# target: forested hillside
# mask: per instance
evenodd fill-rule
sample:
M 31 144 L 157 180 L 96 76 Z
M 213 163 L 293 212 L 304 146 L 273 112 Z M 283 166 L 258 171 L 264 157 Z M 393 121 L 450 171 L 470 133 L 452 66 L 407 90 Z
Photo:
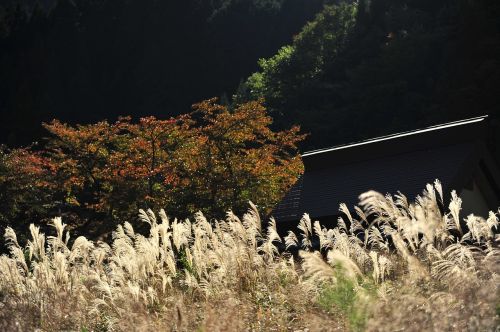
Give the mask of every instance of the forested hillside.
M 58 0 L 37 2 L 28 0 L 2 0 L 0 6 L 0 142 L 15 146 L 28 144 L 44 135 L 41 122 L 56 118 L 73 123 L 86 123 L 107 119 L 114 120 L 120 115 L 144 116 L 151 115 L 166 117 L 189 112 L 191 104 L 213 97 L 232 93 L 240 81 L 257 69 L 257 58 L 271 56 L 281 45 L 291 42 L 293 35 L 322 8 L 324 0 L 219 0 L 215 1 L 195 0 L 171 1 L 142 0 Z
M 260 70 L 254 74 L 238 89 L 238 100 L 264 97 L 279 127 L 293 123 L 300 123 L 304 131 L 312 133 L 303 147 L 317 148 L 478 115 L 488 114 L 498 118 L 499 111 L 498 98 L 500 91 L 500 2 L 492 0 L 471 1 L 397 0 L 373 0 L 335 6 L 327 6 L 294 39 L 292 44 L 282 47 L 273 57 L 259 60 Z
M 303 149 L 317 148 L 481 114 L 496 116 L 499 112 L 496 99 L 500 91 L 500 5 L 494 0 L 471 1 L 389 0 L 358 1 L 308 0 L 225 0 L 211 1 L 191 0 L 179 2 L 148 0 L 87 0 L 31 1 L 4 0 L 0 8 L 0 142 L 12 145 L 26 145 L 44 135 L 40 122 L 57 118 L 72 123 L 114 119 L 120 115 L 168 117 L 188 112 L 193 103 L 216 96 L 228 102 L 235 93 L 237 102 L 264 97 L 279 130 L 298 123 L 311 136 L 302 144 Z

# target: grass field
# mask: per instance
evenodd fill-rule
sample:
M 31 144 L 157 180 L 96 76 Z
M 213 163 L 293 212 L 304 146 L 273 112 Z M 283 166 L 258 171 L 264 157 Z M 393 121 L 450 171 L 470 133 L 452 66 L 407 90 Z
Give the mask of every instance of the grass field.
M 241 219 L 229 212 L 225 220 L 209 222 L 200 212 L 191 220 L 170 220 L 162 210 L 157 216 L 151 211 L 140 211 L 140 219 L 150 225 L 150 235 L 136 234 L 131 224 L 125 223 L 115 230 L 112 244 L 88 241 L 85 237 L 71 238 L 60 218 L 53 219 L 54 235 L 41 234 L 37 226 L 31 225 L 29 242 L 21 248 L 12 229 L 4 230 L 10 255 L 0 257 L 0 331 L 13 331 L 318 331 L 492 331 L 498 328 L 500 307 L 499 288 L 500 257 L 497 213 L 491 212 L 486 218 L 460 215 L 461 200 L 453 192 L 451 202 L 442 202 L 441 185 L 437 182 L 427 186 L 422 195 L 412 204 L 402 194 L 393 197 L 371 192 L 361 194 L 359 206 L 350 211 L 344 204 L 340 206 L 342 217 L 335 229 L 326 229 L 305 214 L 295 231 L 282 238 L 278 234 L 274 220 L 263 225 L 255 205 Z

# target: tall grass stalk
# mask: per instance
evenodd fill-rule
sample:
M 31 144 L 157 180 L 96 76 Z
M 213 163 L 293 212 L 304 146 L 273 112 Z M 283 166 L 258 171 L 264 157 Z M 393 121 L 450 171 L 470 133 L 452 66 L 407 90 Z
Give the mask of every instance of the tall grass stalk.
M 498 227 L 498 213 L 492 212 L 485 218 L 473 215 L 460 216 L 462 200 L 453 192 L 448 213 L 441 213 L 442 191 L 440 184 L 429 185 L 412 204 L 401 194 L 392 197 L 373 192 L 363 193 L 353 214 L 344 203 L 340 207 L 341 217 L 336 228 L 326 229 L 305 214 L 295 232 L 290 231 L 284 239 L 280 237 L 273 219 L 264 230 L 257 209 L 253 204 L 241 219 L 230 212 L 225 220 L 209 221 L 200 212 L 191 220 L 170 219 L 163 210 L 157 216 L 151 211 L 140 211 L 139 219 L 149 225 L 149 235 L 138 234 L 130 223 L 117 226 L 111 243 L 93 242 L 81 236 L 73 240 L 61 218 L 52 220 L 53 235 L 42 234 L 37 226 L 30 226 L 30 240 L 22 247 L 11 227 L 4 231 L 9 254 L 0 257 L 0 331 L 56 330 L 105 331 L 152 330 L 165 329 L 179 331 L 268 330 L 285 331 L 289 329 L 374 331 L 393 330 L 490 330 L 498 326 L 500 258 Z M 298 258 L 290 254 L 298 249 Z

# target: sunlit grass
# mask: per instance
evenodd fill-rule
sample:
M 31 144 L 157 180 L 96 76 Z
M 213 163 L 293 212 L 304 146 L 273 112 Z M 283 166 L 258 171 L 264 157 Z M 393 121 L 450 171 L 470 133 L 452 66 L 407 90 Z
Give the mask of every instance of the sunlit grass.
M 370 331 L 416 329 L 423 330 L 490 330 L 499 324 L 499 284 L 498 215 L 492 212 L 486 219 L 475 216 L 460 217 L 461 200 L 453 194 L 448 213 L 442 214 L 439 206 L 443 206 L 440 183 L 433 186 L 429 185 L 415 203 L 409 204 L 404 196 L 386 197 L 374 192 L 361 194 L 361 204 L 351 212 L 344 204 L 340 208 L 343 217 L 334 229 L 327 229 L 304 215 L 295 233 L 291 231 L 284 240 L 278 234 L 273 219 L 264 230 L 257 209 L 254 204 L 241 219 L 229 212 L 225 221 L 208 221 L 200 212 L 191 220 L 170 219 L 162 210 L 157 216 L 151 211 L 140 211 L 140 220 L 150 225 L 149 235 L 138 234 L 129 222 L 117 227 L 111 244 L 90 241 L 83 236 L 72 240 L 61 218 L 51 221 L 55 232 L 49 236 L 41 233 L 37 227 L 31 225 L 29 241 L 21 247 L 14 231 L 8 227 L 4 233 L 10 256 L 0 256 L 0 330 L 32 330 L 122 331 L 135 330 L 222 331 L 257 330 L 285 331 L 289 329 Z M 277 249 L 280 242 L 290 250 L 299 249 L 299 258 Z

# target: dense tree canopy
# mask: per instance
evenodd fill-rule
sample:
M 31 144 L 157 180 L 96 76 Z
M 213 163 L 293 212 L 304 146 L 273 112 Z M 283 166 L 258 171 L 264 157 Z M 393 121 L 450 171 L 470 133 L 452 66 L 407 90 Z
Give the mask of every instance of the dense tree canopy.
M 323 0 L 193 0 L 171 1 L 143 0 L 61 0 L 44 1 L 41 6 L 30 0 L 0 0 L 0 138 L 0 142 L 12 145 L 26 145 L 39 138 L 44 133 L 39 123 L 57 118 L 70 123 L 90 123 L 107 119 L 114 120 L 120 115 L 169 117 L 188 112 L 192 104 L 198 101 L 232 92 L 241 80 L 257 69 L 256 59 L 272 55 L 281 45 L 290 41 L 293 34 L 322 7 Z
M 85 227 L 87 231 L 99 224 L 101 230 L 111 229 L 117 221 L 134 220 L 139 208 L 159 210 L 163 208 L 179 217 L 186 217 L 201 209 L 209 217 L 222 217 L 231 208 L 237 213 L 245 211 L 250 199 L 266 213 L 272 208 L 302 172 L 302 163 L 295 146 L 304 138 L 297 127 L 277 132 L 270 129 L 271 119 L 259 101 L 249 102 L 231 109 L 218 103 L 213 99 L 196 104 L 192 113 L 165 120 L 149 117 L 141 118 L 137 123 L 126 117 L 112 123 L 104 121 L 93 124 L 73 126 L 56 121 L 44 125 L 51 135 L 46 148 L 36 151 L 29 149 L 2 150 L 0 156 L 0 223 L 21 227 L 37 218 L 47 217 L 52 213 L 63 214 L 73 227 Z M 106 221 L 96 225 L 93 221 Z
M 500 113 L 497 100 L 500 92 L 500 6 L 497 1 L 486 0 L 481 1 L 373 0 L 327 6 L 294 39 L 293 44 L 282 47 L 273 57 L 259 60 L 260 71 L 250 76 L 244 85 L 239 88 L 236 100 L 241 100 L 264 97 L 278 125 L 300 123 L 305 131 L 312 134 L 305 144 L 305 148 L 319 148 L 397 131 L 413 129 L 431 124 L 485 114 L 496 116 Z
M 223 96 L 236 91 L 238 101 L 264 97 L 278 129 L 299 123 L 310 135 L 303 148 L 316 148 L 480 114 L 499 114 L 496 99 L 500 82 L 500 49 L 499 4 L 493 0 L 458 1 L 402 0 L 341 1 L 327 0 L 190 0 L 178 2 L 149 0 L 76 0 L 49 0 L 40 2 L 25 0 L 4 0 L 0 6 L 0 114 L 3 120 L 0 125 L 0 141 L 11 145 L 28 144 L 44 134 L 39 123 L 57 118 L 70 123 L 86 123 L 116 118 L 124 113 L 136 116 L 174 116 L 186 112 L 192 103 L 214 96 Z M 257 69 L 257 58 L 260 70 L 238 86 L 238 82 Z

